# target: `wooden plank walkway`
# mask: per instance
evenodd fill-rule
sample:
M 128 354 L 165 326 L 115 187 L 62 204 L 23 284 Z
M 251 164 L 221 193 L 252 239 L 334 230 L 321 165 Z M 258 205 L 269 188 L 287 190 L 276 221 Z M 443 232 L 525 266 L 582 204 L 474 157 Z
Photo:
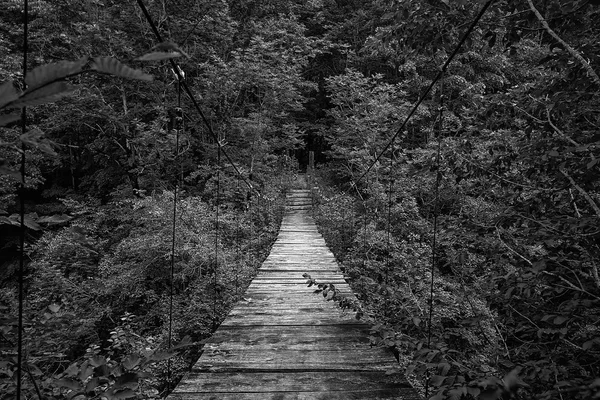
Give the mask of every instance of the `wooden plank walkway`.
M 394 356 L 386 349 L 370 346 L 368 340 L 369 326 L 356 320 L 352 314 L 345 314 L 332 302 L 328 302 L 308 288 L 303 273 L 308 273 L 318 281 L 334 283 L 344 294 L 354 296 L 344 279 L 333 255 L 327 247 L 310 214 L 311 200 L 309 190 L 293 190 L 288 196 L 288 204 L 278 237 L 270 253 L 244 295 L 206 345 L 199 360 L 170 396 L 170 400 L 215 399 L 279 399 L 396 399 L 415 400 L 420 398 L 402 377 L 384 373 L 396 363 Z

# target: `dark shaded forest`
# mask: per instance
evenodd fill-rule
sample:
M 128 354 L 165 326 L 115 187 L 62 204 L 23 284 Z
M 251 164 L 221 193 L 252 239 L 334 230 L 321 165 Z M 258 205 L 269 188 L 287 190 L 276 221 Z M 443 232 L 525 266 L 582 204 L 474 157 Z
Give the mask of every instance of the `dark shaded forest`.
M 339 302 L 340 308 L 372 323 L 372 345 L 392 348 L 399 358 L 397 371 L 432 399 L 600 399 L 600 60 L 600 2 L 596 0 L 494 0 L 464 41 L 460 41 L 487 1 L 445 0 L 154 0 L 121 2 L 110 0 L 40 0 L 29 3 L 27 43 L 24 47 L 24 0 L 0 0 L 0 399 L 26 398 L 55 399 L 145 399 L 165 397 L 198 357 L 204 342 L 244 291 L 276 237 L 286 193 L 313 150 L 316 162 L 315 218 L 362 304 Z M 23 296 L 22 352 L 19 348 L 19 291 Z M 160 43 L 139 4 L 144 3 L 164 43 Z

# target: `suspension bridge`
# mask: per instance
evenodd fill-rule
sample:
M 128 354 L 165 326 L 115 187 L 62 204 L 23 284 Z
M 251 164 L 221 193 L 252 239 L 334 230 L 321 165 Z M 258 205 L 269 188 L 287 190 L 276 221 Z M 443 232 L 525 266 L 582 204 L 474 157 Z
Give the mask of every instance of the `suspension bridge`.
M 402 375 L 385 373 L 397 365 L 395 357 L 388 349 L 370 346 L 368 338 L 370 325 L 356 320 L 352 313 L 345 313 L 333 302 L 329 302 L 308 287 L 302 275 L 308 273 L 319 282 L 333 283 L 345 297 L 355 298 L 335 259 L 318 230 L 311 215 L 311 191 L 305 188 L 292 190 L 287 196 L 286 210 L 276 242 L 243 297 L 205 345 L 201 356 L 189 374 L 185 376 L 168 400 L 214 399 L 392 399 L 415 400 L 420 398 Z

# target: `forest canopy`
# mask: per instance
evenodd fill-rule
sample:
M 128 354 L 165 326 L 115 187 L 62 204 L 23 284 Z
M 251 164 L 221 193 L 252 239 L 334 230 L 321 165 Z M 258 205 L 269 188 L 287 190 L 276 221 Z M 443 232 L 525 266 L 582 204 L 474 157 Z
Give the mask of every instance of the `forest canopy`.
M 390 347 L 398 354 L 398 370 L 430 398 L 600 399 L 600 76 L 600 2 L 596 0 L 370 0 L 178 0 L 174 1 L 40 0 L 28 4 L 27 72 L 24 79 L 24 0 L 0 0 L 0 310 L 0 399 L 15 398 L 19 370 L 22 393 L 28 398 L 156 398 L 168 394 L 202 349 L 202 345 L 244 291 L 273 242 L 293 175 L 306 168 L 309 150 L 315 152 L 317 184 L 315 216 L 320 229 L 342 266 L 362 304 L 339 303 L 373 324 L 371 344 Z M 22 369 L 18 367 L 19 292 L 24 293 Z M 140 5 L 146 6 L 156 33 Z

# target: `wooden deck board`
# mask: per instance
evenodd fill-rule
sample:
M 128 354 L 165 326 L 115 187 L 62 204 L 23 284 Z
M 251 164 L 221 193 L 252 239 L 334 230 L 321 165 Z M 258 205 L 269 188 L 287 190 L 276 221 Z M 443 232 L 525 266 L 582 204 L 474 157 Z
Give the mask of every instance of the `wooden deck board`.
M 341 311 L 335 304 L 314 293 L 315 287 L 307 287 L 304 272 L 321 283 L 333 283 L 344 297 L 356 298 L 347 284 L 335 258 L 326 245 L 310 215 L 310 191 L 297 189 L 288 195 L 288 207 L 280 229 L 279 235 L 263 265 L 243 296 L 205 346 L 199 360 L 168 398 L 172 400 L 234 399 L 239 400 L 277 399 L 284 400 L 399 399 L 414 400 L 421 399 L 403 376 L 385 373 L 396 365 L 395 357 L 387 349 L 370 346 L 369 336 L 370 326 L 355 319 L 354 313 Z

